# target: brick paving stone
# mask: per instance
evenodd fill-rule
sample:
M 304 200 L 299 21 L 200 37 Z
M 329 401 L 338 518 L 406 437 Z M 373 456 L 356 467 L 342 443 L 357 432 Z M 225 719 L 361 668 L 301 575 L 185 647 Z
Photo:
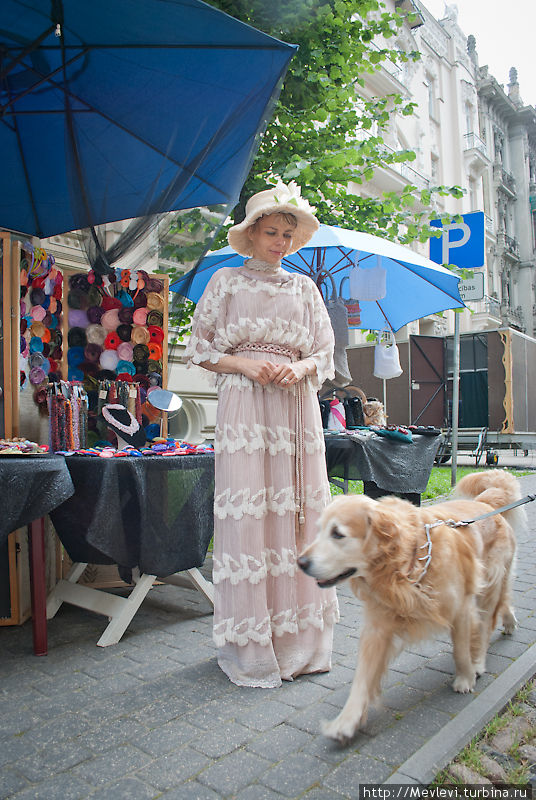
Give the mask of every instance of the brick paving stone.
M 347 755 L 346 747 L 320 734 L 316 736 L 310 736 L 310 741 L 303 747 L 303 751 L 311 755 L 319 758 L 331 764 L 339 764 Z
M 261 776 L 260 781 L 272 789 L 281 793 L 286 797 L 295 797 L 320 782 L 323 778 L 332 768 L 328 763 L 305 753 L 292 754 L 268 770 Z
M 448 686 L 430 695 L 430 705 L 434 708 L 436 708 L 446 712 L 455 714 L 470 703 L 473 697 L 472 693 L 465 693 L 465 694 L 454 692 L 450 686 Z
M 284 703 L 274 700 L 269 700 L 249 708 L 245 713 L 236 713 L 236 720 L 242 724 L 247 726 L 257 731 L 263 731 L 274 727 L 293 715 L 294 709 Z
M 137 721 L 154 727 L 159 724 L 164 724 L 174 719 L 181 718 L 187 713 L 191 711 L 193 706 L 192 703 L 184 698 L 170 697 L 172 698 L 162 699 L 131 711 L 131 716 Z
M 195 780 L 190 780 L 182 785 L 158 795 L 158 800 L 221 800 L 221 796 L 209 788 L 200 784 Z
M 64 771 L 92 758 L 92 752 L 82 743 L 76 740 L 49 744 L 39 752 L 18 760 L 16 764 L 16 769 L 31 782 L 38 782 Z
M 14 770 L 5 768 L 0 776 L 0 797 L 5 798 L 9 798 L 17 792 L 28 786 L 28 781 L 21 775 Z
M 56 743 L 76 737 L 82 736 L 91 729 L 91 725 L 88 719 L 83 715 L 72 712 L 62 714 L 48 722 L 40 722 L 34 727 L 27 730 L 19 736 L 19 741 L 29 744 L 31 748 L 39 750 L 47 746 L 52 742 Z
M 213 759 L 219 758 L 232 752 L 242 745 L 248 742 L 251 736 L 251 729 L 234 722 L 230 722 L 222 726 L 217 726 L 212 730 L 205 732 L 190 742 L 190 747 L 204 754 Z
M 406 730 L 401 734 L 396 725 L 394 725 L 389 728 L 368 739 L 364 744 L 358 747 L 360 754 L 369 755 L 393 765 L 398 766 L 417 750 L 425 743 L 425 736 L 419 736 L 417 732 L 410 733 Z
M 276 792 L 263 785 L 258 783 L 255 783 L 246 787 L 236 794 L 232 793 L 231 797 L 235 800 L 281 800 L 282 795 L 278 792 Z
M 285 683 L 282 688 L 281 694 L 281 701 L 297 708 L 302 708 L 312 704 L 325 697 L 330 692 L 324 687 L 314 683 L 303 677 L 303 678 L 290 684 Z
M 427 666 L 429 659 L 425 656 L 413 652 L 403 651 L 390 665 L 390 669 L 400 672 L 408 674 L 421 667 Z
M 198 776 L 198 781 L 208 786 L 223 796 L 239 791 L 253 781 L 257 779 L 271 766 L 271 762 L 252 753 L 243 750 L 234 752 L 224 757 L 211 766 L 201 772 Z
M 330 672 L 310 676 L 310 681 L 330 689 L 337 688 L 343 685 L 349 685 L 352 681 L 355 670 L 341 665 L 335 665 Z
M 133 773 L 149 760 L 149 755 L 128 744 L 115 747 L 98 756 L 86 761 L 75 768 L 73 772 L 84 780 L 96 787 L 100 787 L 104 784 L 118 779 L 127 774 Z
M 134 735 L 130 737 L 130 741 L 142 750 L 155 757 L 167 754 L 178 749 L 183 745 L 187 744 L 200 735 L 200 729 L 190 725 L 182 719 L 178 718 L 164 724 L 155 726 L 153 729 L 138 736 Z
M 341 794 L 330 791 L 325 786 L 312 788 L 308 791 L 302 796 L 303 800 L 341 800 Z M 354 793 L 354 800 L 356 796 Z
M 99 754 L 120 745 L 130 743 L 138 743 L 143 736 L 147 735 L 148 729 L 132 718 L 124 718 L 115 719 L 108 721 L 93 720 L 93 729 L 84 734 L 83 741 L 86 746 L 91 750 L 93 754 Z
M 360 783 L 381 783 L 392 773 L 392 768 L 384 762 L 368 756 L 359 754 L 351 754 L 336 768 L 324 778 L 322 785 L 350 800 L 355 800 L 358 795 L 358 791 Z
M 92 787 L 81 779 L 73 775 L 69 772 L 65 772 L 44 781 L 37 785 L 33 785 L 19 792 L 14 796 L 13 800 L 80 800 L 89 797 Z
M 299 729 L 314 735 L 320 734 L 321 724 L 323 720 L 329 720 L 336 716 L 336 712 L 333 707 L 323 702 L 319 702 L 312 707 L 298 711 L 292 714 L 288 715 L 288 724 Z
M 426 737 L 430 737 L 436 733 L 451 720 L 451 715 L 436 709 L 431 710 L 429 705 L 423 703 L 414 709 L 405 713 L 401 720 L 397 721 L 396 729 L 401 735 L 405 735 L 406 732 L 413 733 L 417 732 L 420 736 Z
M 23 710 L 19 708 L 19 712 L 13 711 L 8 713 L 4 710 L 0 718 L 0 738 L 17 735 L 37 725 L 40 721 L 39 717 L 30 710 Z
M 136 771 L 136 777 L 149 785 L 153 785 L 162 792 L 179 786 L 184 782 L 195 776 L 211 762 L 206 756 L 185 746 L 171 753 L 162 756 Z
M 419 668 L 405 677 L 403 683 L 408 686 L 420 690 L 430 692 L 449 684 L 451 678 L 445 674 L 436 670 L 424 668 Z
M 102 788 L 91 794 L 91 800 L 153 800 L 153 798 L 161 797 L 161 792 L 157 789 L 148 785 L 133 777 L 128 777 L 119 780 Z
M 408 710 L 416 705 L 423 697 L 425 692 L 401 684 L 393 686 L 385 690 L 381 696 L 381 701 L 383 705 L 391 709 L 403 711 Z
M 279 761 L 287 755 L 292 753 L 305 747 L 315 738 L 312 735 L 300 730 L 285 723 L 283 723 L 271 729 L 256 736 L 247 745 L 248 750 L 267 759 L 271 762 L 275 763 Z
M 520 641 L 516 641 L 515 634 L 512 636 L 503 636 L 495 641 L 491 642 L 490 646 L 488 649 L 488 654 L 495 654 L 515 658 L 522 654 L 526 649 L 526 644 Z

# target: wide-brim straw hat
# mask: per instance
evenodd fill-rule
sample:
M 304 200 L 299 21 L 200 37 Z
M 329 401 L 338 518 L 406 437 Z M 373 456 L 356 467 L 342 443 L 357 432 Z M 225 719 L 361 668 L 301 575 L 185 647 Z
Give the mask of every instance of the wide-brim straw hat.
M 228 240 L 231 247 L 240 255 L 249 256 L 253 255 L 252 243 L 246 230 L 261 217 L 277 213 L 290 213 L 297 219 L 297 226 L 293 233 L 291 246 L 288 251 L 288 255 L 304 247 L 319 227 L 319 223 L 314 214 L 316 209 L 305 199 L 301 197 L 301 189 L 293 181 L 287 185 L 280 183 L 276 186 L 253 195 L 247 202 L 245 219 L 240 223 L 230 228 L 228 232 Z

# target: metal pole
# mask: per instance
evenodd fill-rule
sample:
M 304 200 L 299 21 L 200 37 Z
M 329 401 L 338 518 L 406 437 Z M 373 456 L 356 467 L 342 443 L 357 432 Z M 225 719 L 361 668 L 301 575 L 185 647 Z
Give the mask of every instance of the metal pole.
M 451 462 L 451 487 L 456 486 L 457 468 L 458 434 L 459 412 L 459 383 L 460 361 L 460 314 L 454 310 L 454 343 L 453 366 L 452 414 L 452 423 L 451 446 L 452 451 Z

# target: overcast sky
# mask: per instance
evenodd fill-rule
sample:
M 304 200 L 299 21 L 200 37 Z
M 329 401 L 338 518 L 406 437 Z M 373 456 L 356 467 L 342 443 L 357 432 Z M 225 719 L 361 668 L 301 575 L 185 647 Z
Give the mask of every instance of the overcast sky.
M 509 81 L 509 71 L 512 66 L 517 67 L 521 98 L 524 103 L 536 106 L 536 0 L 453 0 L 450 4 L 458 6 L 458 24 L 466 35 L 473 34 L 476 38 L 476 46 L 480 66 L 488 65 L 490 73 L 506 88 Z M 444 16 L 445 0 L 420 0 L 438 20 Z

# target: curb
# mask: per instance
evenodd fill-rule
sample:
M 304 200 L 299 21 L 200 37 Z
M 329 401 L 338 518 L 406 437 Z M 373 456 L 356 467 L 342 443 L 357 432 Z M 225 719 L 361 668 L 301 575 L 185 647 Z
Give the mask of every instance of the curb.
M 384 783 L 389 784 L 409 784 L 428 785 L 435 777 L 489 721 L 495 714 L 503 708 L 514 695 L 536 672 L 536 644 L 534 644 L 510 665 L 467 706 L 463 709 L 437 733 L 398 768 Z

